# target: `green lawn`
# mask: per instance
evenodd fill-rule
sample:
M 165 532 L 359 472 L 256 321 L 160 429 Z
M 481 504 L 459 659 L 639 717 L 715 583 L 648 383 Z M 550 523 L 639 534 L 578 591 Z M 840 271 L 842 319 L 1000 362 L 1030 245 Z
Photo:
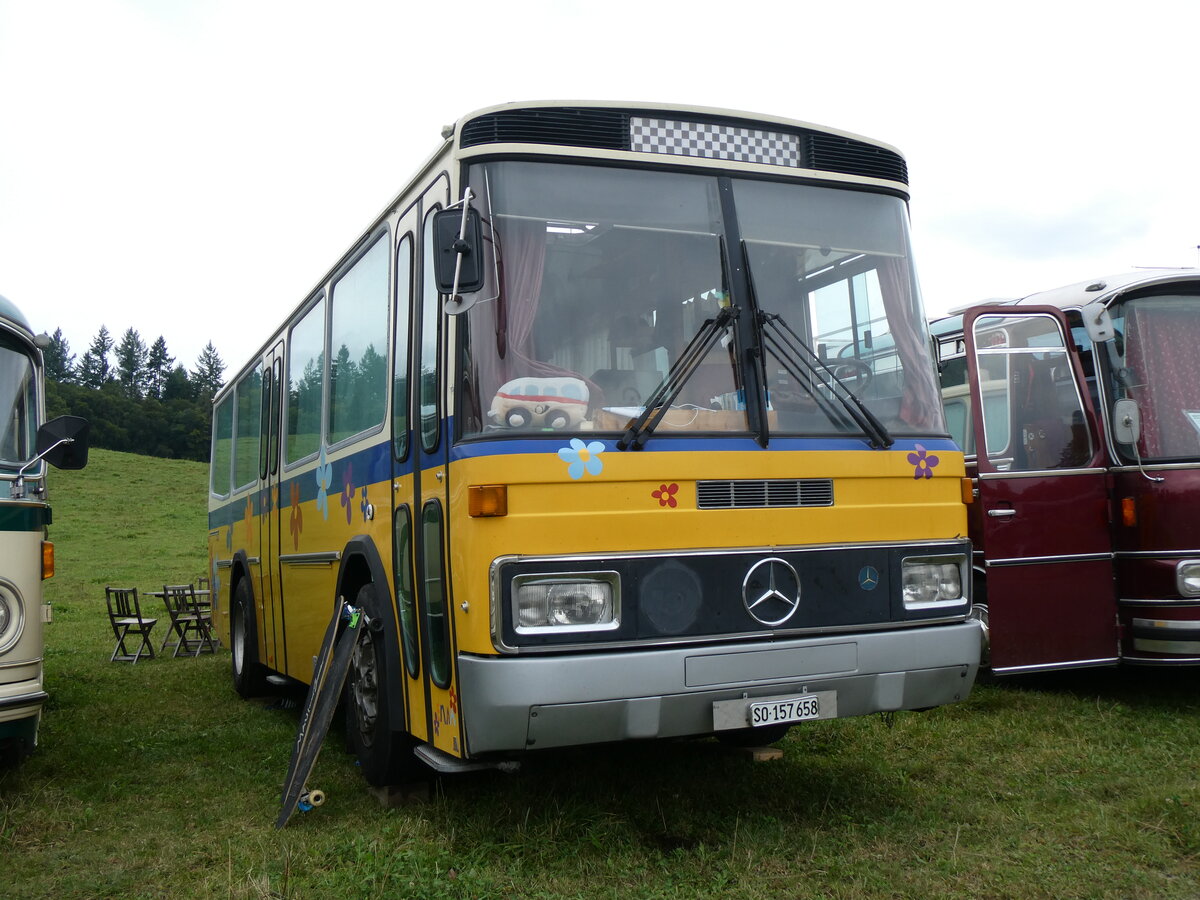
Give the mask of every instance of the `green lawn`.
M 178 897 L 262 898 L 417 897 L 1196 898 L 1200 891 L 1200 672 L 1106 669 L 978 687 L 966 703 L 926 713 L 819 722 L 792 729 L 781 760 L 758 763 L 709 741 L 625 745 L 532 756 L 516 774 L 486 773 L 440 780 L 427 801 L 385 810 L 369 793 L 337 736 L 330 737 L 311 783 L 328 791 L 328 803 L 277 832 L 273 828 L 298 713 L 238 699 L 230 687 L 228 654 L 115 665 L 102 594 L 106 582 L 146 588 L 197 577 L 205 567 L 204 465 L 94 451 L 87 470 L 51 473 L 58 574 L 48 587 L 55 611 L 46 654 L 48 703 L 39 751 L 19 768 L 0 774 L 0 895 L 7 898 Z

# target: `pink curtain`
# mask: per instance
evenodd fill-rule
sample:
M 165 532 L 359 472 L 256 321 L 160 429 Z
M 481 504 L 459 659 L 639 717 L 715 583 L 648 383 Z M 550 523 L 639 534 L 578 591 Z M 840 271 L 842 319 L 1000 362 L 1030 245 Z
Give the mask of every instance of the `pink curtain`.
M 936 427 L 939 421 L 938 406 L 939 393 L 928 351 L 921 341 L 924 323 L 914 322 L 907 269 L 904 260 L 894 258 L 883 260 L 878 270 L 885 311 L 904 373 L 904 390 L 898 417 L 914 430 L 926 430 Z
M 1125 339 L 1125 364 L 1132 372 L 1131 397 L 1139 402 L 1143 430 L 1138 452 L 1149 458 L 1196 456 L 1200 451 L 1200 435 L 1185 412 L 1200 411 L 1200 358 L 1195 349 L 1200 343 L 1200 317 L 1194 307 L 1170 309 L 1141 310 L 1136 303 L 1129 308 Z

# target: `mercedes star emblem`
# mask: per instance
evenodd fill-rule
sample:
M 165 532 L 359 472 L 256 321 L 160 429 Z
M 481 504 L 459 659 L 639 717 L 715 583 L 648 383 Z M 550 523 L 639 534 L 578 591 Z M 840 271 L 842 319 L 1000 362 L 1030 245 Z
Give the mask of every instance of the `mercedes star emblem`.
M 776 626 L 786 622 L 795 612 L 799 605 L 800 595 L 800 580 L 794 567 L 784 559 L 772 557 L 760 560 L 748 570 L 743 583 L 743 602 L 748 613 L 756 620 L 765 625 Z

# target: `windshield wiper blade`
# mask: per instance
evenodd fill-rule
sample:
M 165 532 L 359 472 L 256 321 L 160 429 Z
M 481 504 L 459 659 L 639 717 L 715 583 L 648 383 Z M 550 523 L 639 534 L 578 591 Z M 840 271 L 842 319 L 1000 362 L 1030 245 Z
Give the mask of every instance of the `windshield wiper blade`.
M 721 336 L 737 317 L 739 311 L 737 307 L 727 306 L 722 308 L 714 318 L 706 319 L 699 330 L 670 368 L 666 377 L 658 386 L 645 404 L 642 412 L 629 423 L 623 435 L 616 445 L 617 450 L 635 449 L 641 450 L 688 380 Z
M 885 450 L 894 444 L 893 439 L 882 422 L 859 398 L 778 314 L 759 313 L 763 335 L 772 350 L 791 376 L 800 385 L 807 380 L 793 366 L 794 361 L 799 360 L 814 378 L 829 387 L 830 394 L 839 401 L 848 414 L 869 439 L 872 447 Z M 813 385 L 809 392 L 820 404 L 824 399 Z

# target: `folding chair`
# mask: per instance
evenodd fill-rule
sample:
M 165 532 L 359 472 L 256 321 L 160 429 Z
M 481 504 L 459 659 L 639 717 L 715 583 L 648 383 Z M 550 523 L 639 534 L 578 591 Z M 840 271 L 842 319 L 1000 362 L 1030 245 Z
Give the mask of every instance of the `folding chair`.
M 192 584 L 182 585 L 164 585 L 163 594 L 164 603 L 170 618 L 170 628 L 160 648 L 160 653 L 170 646 L 174 647 L 173 657 L 183 652 L 197 657 L 202 651 L 215 652 L 215 644 L 211 630 L 211 611 L 201 608 Z
M 141 614 L 137 588 L 114 588 L 106 585 L 106 597 L 110 621 L 117 642 L 109 661 L 128 661 L 135 664 L 142 657 L 154 658 L 155 654 L 149 636 L 158 619 L 145 617 Z M 126 645 L 126 640 L 137 637 L 140 642 L 135 652 L 130 652 Z

